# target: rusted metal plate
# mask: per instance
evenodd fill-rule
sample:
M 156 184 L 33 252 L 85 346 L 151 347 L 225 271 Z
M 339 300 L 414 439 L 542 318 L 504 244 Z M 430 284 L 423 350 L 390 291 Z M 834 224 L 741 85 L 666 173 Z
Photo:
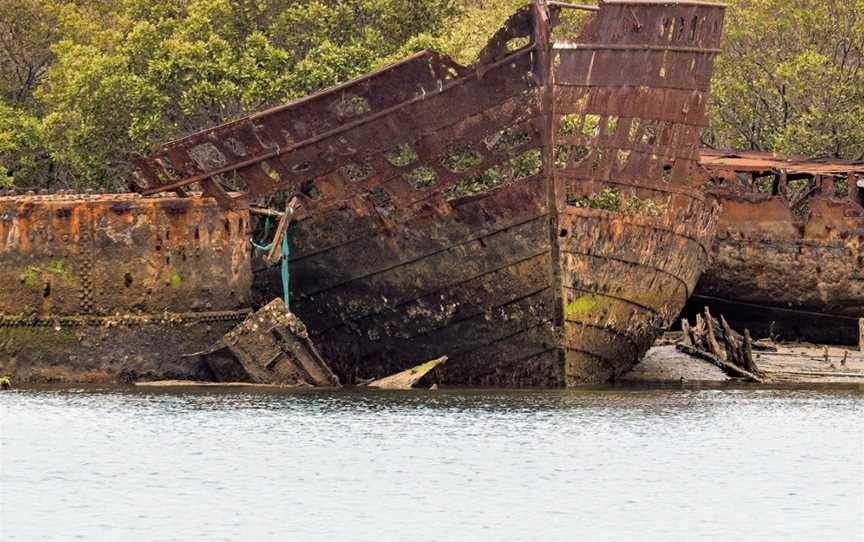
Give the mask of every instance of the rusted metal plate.
M 248 246 L 248 214 L 240 211 L 224 211 L 210 198 L 143 197 L 128 195 L 64 195 L 0 197 L 0 315 L 34 314 L 56 316 L 88 314 L 99 315 L 225 310 L 247 307 L 250 300 L 251 273 Z
M 698 160 L 699 132 L 706 122 L 704 114 L 713 62 L 718 50 L 723 18 L 723 6 L 694 2 L 608 2 L 573 41 L 555 44 L 554 105 L 555 182 L 567 203 L 558 218 L 566 379 L 570 382 L 601 381 L 621 374 L 635 364 L 652 344 L 657 333 L 675 318 L 691 294 L 706 263 L 716 222 L 715 208 L 689 180 Z M 585 209 L 604 190 L 618 198 L 618 209 Z

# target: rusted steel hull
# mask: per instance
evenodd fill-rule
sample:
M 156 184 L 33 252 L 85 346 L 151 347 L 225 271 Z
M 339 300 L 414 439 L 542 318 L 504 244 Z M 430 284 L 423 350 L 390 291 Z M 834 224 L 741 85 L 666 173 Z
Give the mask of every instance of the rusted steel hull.
M 565 205 L 558 211 L 557 237 L 563 311 L 563 348 L 565 355 L 565 378 L 568 383 L 603 382 L 622 374 L 638 362 L 653 343 L 659 331 L 667 327 L 684 306 L 708 260 L 708 248 L 716 226 L 716 208 L 688 181 L 697 166 L 699 135 L 705 123 L 704 109 L 709 90 L 714 56 L 711 51 L 719 42 L 723 11 L 715 5 L 635 5 L 616 3 L 607 6 L 591 21 L 574 44 L 563 44 L 554 48 L 554 190 L 564 196 Z M 603 189 L 618 194 L 617 210 L 584 208 Z
M 756 335 L 837 344 L 858 344 L 858 318 L 864 318 L 864 212 L 862 192 L 858 184 L 864 182 L 864 163 L 797 160 L 757 153 L 739 153 L 725 157 L 711 151 L 703 153 L 702 163 L 714 186 L 708 193 L 719 201 L 723 208 L 713 249 L 713 261 L 702 277 L 688 311 L 698 311 L 705 304 L 721 312 L 735 327 L 748 328 Z M 796 197 L 786 185 L 794 182 L 802 184 Z
M 303 318 L 325 357 L 345 382 L 393 373 L 443 355 L 450 356 L 441 378 L 450 385 L 557 387 L 610 380 L 636 363 L 657 332 L 683 305 L 705 263 L 707 240 L 713 236 L 715 209 L 689 183 L 704 115 L 704 103 L 722 24 L 723 6 L 698 2 L 634 2 L 604 1 L 581 35 L 563 43 L 551 38 L 559 8 L 539 2 L 518 12 L 492 40 L 476 65 L 465 67 L 426 51 L 381 71 L 318 94 L 172 143 L 139 165 L 149 191 L 178 190 L 195 183 L 231 207 L 279 191 L 299 195 L 303 204 L 291 229 L 292 308 Z M 604 211 L 575 205 L 611 186 L 620 194 L 620 208 Z M 254 279 L 262 302 L 281 293 L 276 270 L 260 268 Z M 598 301 L 582 312 L 572 309 L 585 294 Z M 238 199 L 218 194 L 228 185 L 246 194 Z M 528 37 L 528 44 L 511 50 L 507 42 Z M 497 173 L 523 167 L 501 183 Z M 639 202 L 654 212 L 641 212 L 628 202 Z
M 208 198 L 144 198 L 133 194 L 121 195 L 36 196 L 0 197 L 0 250 L 4 262 L 0 269 L 0 312 L 5 314 L 112 315 L 121 312 L 150 312 L 236 309 L 248 305 L 250 284 L 248 240 L 248 214 L 244 211 L 224 211 Z
M 749 201 L 741 197 L 727 196 L 720 199 L 724 208 L 719 232 L 714 245 L 714 260 L 701 279 L 693 304 L 723 307 L 733 325 L 750 328 L 756 335 L 839 344 L 856 344 L 858 340 L 858 318 L 864 318 L 864 218 L 843 215 L 857 212 L 847 201 L 822 199 L 814 201 L 804 225 L 794 219 L 784 202 L 779 200 Z
M 143 198 L 134 194 L 105 196 L 67 195 L 0 197 L 0 371 L 18 380 L 112 381 L 137 376 L 200 378 L 207 372 L 181 356 L 204 349 L 244 317 L 250 301 L 251 274 L 247 232 L 249 217 L 245 211 L 224 211 L 208 198 Z
M 708 260 L 708 242 L 712 211 L 697 205 L 698 210 L 687 227 L 651 220 L 603 216 L 603 211 L 581 210 L 566 214 L 561 228 L 577 233 L 562 239 L 561 262 L 563 268 L 564 320 L 567 379 L 572 382 L 604 382 L 625 373 L 641 359 L 654 342 L 659 332 L 668 327 L 683 308 Z M 705 230 L 693 232 L 691 225 L 700 221 L 707 224 Z

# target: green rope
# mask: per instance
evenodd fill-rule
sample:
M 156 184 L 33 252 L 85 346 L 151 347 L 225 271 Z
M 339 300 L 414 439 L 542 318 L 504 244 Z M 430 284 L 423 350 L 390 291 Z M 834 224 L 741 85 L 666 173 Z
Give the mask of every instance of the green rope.
M 263 252 L 269 252 L 272 248 L 272 242 L 266 245 L 260 245 L 252 238 L 250 241 L 253 247 Z M 270 217 L 266 215 L 264 225 L 264 232 L 262 236 L 262 240 L 267 239 L 268 235 L 269 236 L 271 224 L 270 223 Z
M 281 275 L 283 291 L 283 299 L 286 307 L 290 312 L 290 278 L 289 267 L 290 245 L 288 239 L 288 230 L 287 226 L 281 242 L 282 253 L 281 256 Z M 254 239 L 250 239 L 252 246 L 256 249 L 262 252 L 271 252 L 273 245 L 272 241 L 266 245 L 259 245 Z M 265 228 L 263 239 L 265 239 L 269 236 L 270 222 L 269 217 L 265 217 Z M 293 214 L 293 209 L 289 209 L 288 212 Z
M 283 288 L 284 302 L 287 310 L 290 312 L 290 302 L 289 298 L 290 289 L 289 259 L 290 249 L 288 239 L 288 230 L 287 227 L 282 239 L 281 273 L 282 284 Z

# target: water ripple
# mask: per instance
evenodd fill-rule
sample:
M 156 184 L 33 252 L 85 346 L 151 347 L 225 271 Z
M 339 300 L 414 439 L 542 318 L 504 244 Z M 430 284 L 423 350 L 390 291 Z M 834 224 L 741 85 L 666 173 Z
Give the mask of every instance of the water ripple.
M 538 392 L 317 392 L 159 391 L 35 389 L 0 394 L 0 536 L 5 540 L 318 540 L 556 540 L 717 539 L 766 540 L 859 539 L 862 534 L 864 427 L 860 422 L 864 397 L 855 391 L 753 389 L 735 390 L 599 390 Z

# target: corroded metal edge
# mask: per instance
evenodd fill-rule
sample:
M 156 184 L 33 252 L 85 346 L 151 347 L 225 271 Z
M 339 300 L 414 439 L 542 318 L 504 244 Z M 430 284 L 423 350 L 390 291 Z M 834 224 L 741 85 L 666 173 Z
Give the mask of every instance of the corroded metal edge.
M 178 324 L 241 321 L 253 312 L 251 308 L 231 311 L 212 311 L 173 313 L 167 312 L 151 314 L 131 314 L 108 316 L 76 315 L 31 315 L 25 314 L 13 315 L 0 313 L 0 328 L 7 327 L 68 327 L 91 326 L 107 328 L 118 326 L 174 325 Z

